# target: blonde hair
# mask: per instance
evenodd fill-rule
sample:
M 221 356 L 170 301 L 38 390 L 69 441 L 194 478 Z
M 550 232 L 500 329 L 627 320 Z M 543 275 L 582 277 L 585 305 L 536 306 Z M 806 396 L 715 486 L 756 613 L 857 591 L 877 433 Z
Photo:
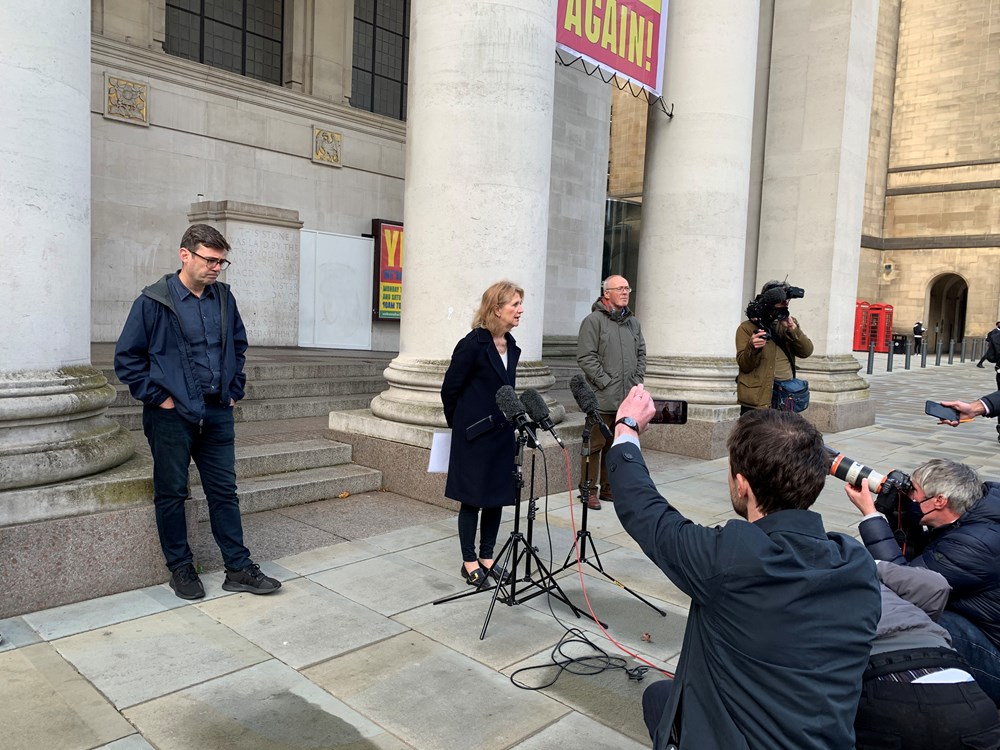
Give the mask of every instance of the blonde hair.
M 505 305 L 515 296 L 519 296 L 524 299 L 524 290 L 513 282 L 505 280 L 493 283 L 483 294 L 480 305 L 472 321 L 472 329 L 483 328 L 489 330 L 491 334 L 495 336 L 503 332 L 499 318 L 494 314 L 497 309 Z

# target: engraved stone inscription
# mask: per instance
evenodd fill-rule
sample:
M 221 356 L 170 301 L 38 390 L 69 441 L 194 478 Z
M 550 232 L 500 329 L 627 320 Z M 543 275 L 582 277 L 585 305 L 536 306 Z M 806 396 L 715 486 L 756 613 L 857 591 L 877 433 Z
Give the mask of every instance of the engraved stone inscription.
M 226 281 L 231 284 L 247 331 L 250 345 L 285 346 L 296 346 L 298 342 L 299 252 L 299 233 L 296 229 L 232 222 L 228 223 L 228 239 L 232 247 L 229 257 L 232 263 L 226 273 Z

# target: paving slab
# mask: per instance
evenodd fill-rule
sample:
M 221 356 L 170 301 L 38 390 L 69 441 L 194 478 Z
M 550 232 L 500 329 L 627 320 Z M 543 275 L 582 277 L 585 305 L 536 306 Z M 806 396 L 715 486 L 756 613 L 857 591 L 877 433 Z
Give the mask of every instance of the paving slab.
M 284 583 L 281 591 L 265 596 L 243 593 L 196 605 L 201 611 L 258 647 L 296 669 L 403 632 L 403 627 L 352 601 L 347 597 L 311 580 L 298 578 Z
M 96 748 L 94 750 L 157 750 L 139 734 L 132 734 L 132 735 Z
M 516 750 L 550 750 L 557 748 L 585 747 L 589 750 L 645 750 L 649 745 L 649 741 L 637 742 L 579 713 L 571 713 L 530 738 L 516 745 Z
M 50 644 L 41 643 L 0 654 L 0 696 L 2 735 L 2 746 L 8 750 L 37 750 L 41 748 L 59 748 L 63 750 L 81 750 L 118 739 L 134 732 L 131 726 L 85 677 L 81 676 Z
M 119 708 L 131 706 L 265 660 L 269 656 L 250 642 L 194 607 L 183 607 L 62 639 L 52 643 L 57 651 Z
M 512 685 L 507 677 L 418 633 L 409 632 L 372 647 L 365 648 L 305 670 L 305 676 L 407 743 L 423 750 L 503 750 L 536 733 L 567 713 L 567 707 L 537 692 L 522 690 Z M 437 696 L 450 696 L 449 700 L 440 700 Z
M 270 660 L 125 710 L 124 715 L 160 750 L 297 750 L 305 748 L 406 748 L 397 740 L 387 737 L 382 729 L 286 665 L 276 660 Z
M 155 586 L 48 609 L 24 615 L 24 619 L 44 640 L 52 640 L 141 617 L 175 608 L 185 604 L 166 586 Z
M 329 588 L 340 592 L 346 597 L 385 616 L 389 616 L 414 608 L 464 589 L 466 583 L 455 576 L 447 575 L 432 568 L 412 561 L 398 554 L 388 554 L 311 575 L 312 580 Z
M 356 562 L 383 554 L 385 550 L 379 548 L 364 539 L 360 541 L 346 542 L 321 547 L 278 559 L 277 562 L 283 567 L 300 575 L 307 575 Z

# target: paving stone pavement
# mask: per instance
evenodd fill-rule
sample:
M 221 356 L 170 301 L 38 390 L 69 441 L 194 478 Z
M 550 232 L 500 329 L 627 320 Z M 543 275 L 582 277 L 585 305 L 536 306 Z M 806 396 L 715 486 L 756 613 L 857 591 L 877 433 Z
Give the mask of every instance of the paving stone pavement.
M 377 496 L 366 507 L 371 519 L 338 536 L 336 524 L 326 530 L 338 542 L 268 561 L 262 568 L 285 583 L 281 591 L 267 598 L 221 591 L 221 573 L 205 574 L 206 598 L 195 603 L 179 600 L 163 585 L 0 620 L 0 747 L 67 750 L 90 748 L 125 750 L 379 748 L 426 750 L 542 750 L 575 746 L 624 750 L 649 746 L 641 718 L 640 693 L 657 675 L 655 671 L 637 683 L 617 667 L 593 674 L 521 669 L 546 665 L 566 628 L 578 628 L 577 637 L 559 648 L 570 656 L 623 655 L 613 639 L 630 651 L 667 668 L 675 667 L 685 622 L 687 599 L 648 562 L 621 528 L 611 506 L 589 514 L 589 564 L 558 573 L 560 588 L 580 609 L 589 605 L 608 626 L 606 632 L 588 618 L 575 618 L 565 603 L 540 595 L 512 607 L 497 603 L 481 641 L 491 595 L 477 594 L 435 607 L 435 599 L 470 590 L 458 575 L 460 559 L 453 515 L 414 516 L 411 524 L 400 523 L 400 503 L 392 504 L 392 522 L 380 527 Z M 910 469 L 929 456 L 946 456 L 975 465 L 986 478 L 1000 476 L 1000 453 L 994 421 L 981 419 L 952 429 L 923 414 L 924 399 L 973 398 L 994 389 L 993 373 L 970 362 L 906 371 L 885 372 L 882 356 L 870 380 L 877 405 L 876 425 L 826 436 L 828 444 L 880 470 Z M 732 518 L 723 459 L 706 461 L 649 451 L 648 467 L 664 494 L 695 521 L 712 525 Z M 532 539 L 547 567 L 561 568 L 582 519 L 564 487 L 565 466 L 548 465 L 551 495 L 541 494 Z M 855 534 L 858 515 L 833 477 L 816 504 L 829 528 Z M 295 511 L 304 522 L 330 526 L 330 517 L 304 505 Z M 508 511 L 500 540 L 510 539 L 515 517 Z

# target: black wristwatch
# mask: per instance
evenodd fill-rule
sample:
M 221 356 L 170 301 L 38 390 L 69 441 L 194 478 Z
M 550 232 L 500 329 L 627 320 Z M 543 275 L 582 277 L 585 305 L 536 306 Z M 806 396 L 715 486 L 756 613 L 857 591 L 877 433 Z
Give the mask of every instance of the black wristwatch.
M 620 419 L 615 422 L 615 426 L 622 424 L 638 433 L 639 431 L 639 426 L 635 419 L 631 416 L 627 416 Z

